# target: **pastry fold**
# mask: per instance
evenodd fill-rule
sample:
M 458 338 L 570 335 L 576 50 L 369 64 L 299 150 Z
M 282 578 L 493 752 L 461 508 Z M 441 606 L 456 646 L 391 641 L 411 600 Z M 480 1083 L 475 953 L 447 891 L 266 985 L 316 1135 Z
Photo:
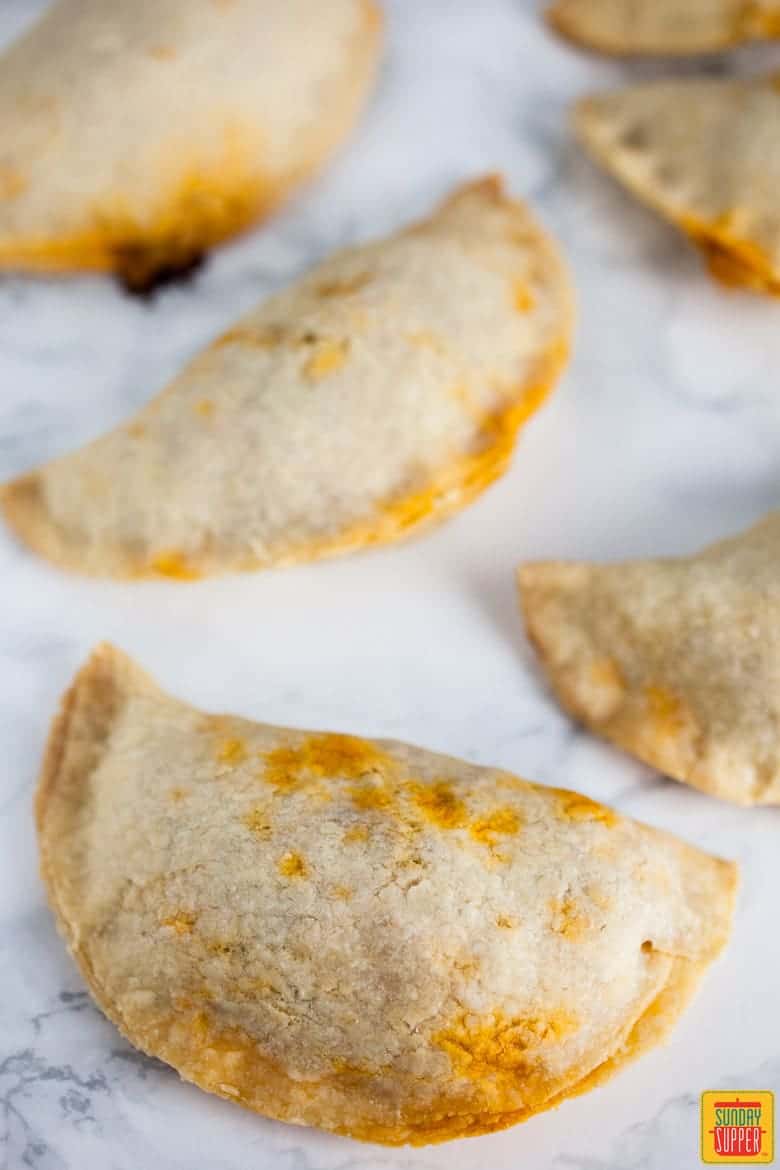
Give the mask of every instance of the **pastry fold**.
M 572 792 L 536 786 L 508 774 L 394 742 L 276 728 L 233 717 L 206 715 L 167 696 L 123 654 L 103 645 L 77 675 L 52 729 L 36 802 L 43 877 L 61 931 L 97 1003 L 135 1045 L 173 1065 L 186 1080 L 271 1117 L 389 1144 L 432 1142 L 499 1130 L 595 1085 L 668 1033 L 702 973 L 728 940 L 736 879 L 735 867 Z

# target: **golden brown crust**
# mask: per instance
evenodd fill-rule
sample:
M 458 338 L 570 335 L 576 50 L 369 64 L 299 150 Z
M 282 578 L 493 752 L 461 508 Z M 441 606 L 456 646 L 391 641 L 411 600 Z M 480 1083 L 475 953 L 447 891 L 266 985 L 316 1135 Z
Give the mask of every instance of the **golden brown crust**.
M 694 978 L 725 944 L 734 900 L 735 870 L 659 832 L 637 825 L 577 794 L 545 788 L 398 744 L 284 731 L 221 716 L 203 716 L 166 697 L 126 658 L 106 645 L 97 650 L 66 695 L 49 740 L 36 804 L 43 876 L 61 929 L 97 1002 L 132 1043 L 172 1064 L 186 1080 L 269 1116 L 390 1144 L 423 1144 L 502 1129 L 600 1082 L 667 1032 L 684 1005 Z M 545 973 L 542 999 L 527 990 L 528 946 Z M 451 889 L 469 889 L 467 904 L 452 905 Z M 565 974 L 557 991 L 549 976 L 560 968 Z

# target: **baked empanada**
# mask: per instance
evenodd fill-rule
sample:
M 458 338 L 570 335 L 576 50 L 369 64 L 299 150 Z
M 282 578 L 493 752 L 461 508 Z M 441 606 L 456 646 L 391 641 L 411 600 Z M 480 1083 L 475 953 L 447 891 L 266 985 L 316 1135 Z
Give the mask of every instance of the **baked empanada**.
M 598 565 L 557 562 L 524 565 L 519 574 L 521 597 L 528 631 L 561 704 L 587 726 L 668 775 L 724 799 L 741 804 L 780 804 L 780 513 L 773 513 L 747 532 L 715 544 L 693 557 Z
M 252 312 L 201 354 L 129 424 L 1 489 L 8 521 L 30 546 L 60 565 L 94 574 L 122 576 L 164 575 L 181 578 L 302 561 L 397 539 L 424 522 L 438 520 L 464 506 L 507 468 L 518 428 L 547 395 L 566 357 L 570 327 L 570 290 L 557 252 L 523 206 L 506 198 L 497 179 L 464 186 L 429 219 L 385 241 L 343 251 Z
M 600 52 L 623 55 L 660 54 L 695 54 L 722 50 L 749 40 L 780 37 L 780 2 L 776 0 L 556 0 L 547 11 L 548 20 L 556 30 L 571 39 Z
M 511 775 L 393 742 L 280 729 L 226 716 L 208 716 L 166 696 L 126 656 L 104 645 L 78 674 L 54 723 L 36 801 L 44 880 L 61 930 L 98 1004 L 135 1045 L 173 1065 L 185 1079 L 264 1114 L 379 1142 L 421 1144 L 501 1129 L 593 1086 L 668 1033 L 705 966 L 719 953 L 730 932 L 736 868 L 572 792 L 532 785 Z
M 712 79 L 656 82 L 586 99 L 577 106 L 576 125 L 580 138 L 600 163 L 636 195 L 682 229 L 702 251 L 713 276 L 727 285 L 742 286 L 776 295 L 780 292 L 780 205 L 776 196 L 780 183 L 780 83 L 774 77 L 732 80 Z
M 189 267 L 207 249 L 264 216 L 295 186 L 319 167 L 353 126 L 377 67 L 381 12 L 373 0 L 206 0 L 61 0 L 0 59 L 0 268 L 19 270 L 114 270 L 132 287 L 146 287 L 161 274 Z

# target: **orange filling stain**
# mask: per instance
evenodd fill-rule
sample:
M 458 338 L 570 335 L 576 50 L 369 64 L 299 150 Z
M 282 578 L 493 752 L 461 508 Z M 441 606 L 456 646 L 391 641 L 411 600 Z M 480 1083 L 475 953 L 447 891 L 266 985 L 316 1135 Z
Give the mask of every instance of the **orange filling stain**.
M 239 737 L 231 737 L 224 740 L 219 746 L 217 752 L 217 761 L 234 766 L 239 764 L 246 760 L 248 755 L 245 743 Z
M 188 563 L 186 555 L 176 550 L 170 550 L 156 555 L 151 562 L 151 569 L 153 574 L 174 580 L 187 581 L 193 581 L 199 579 L 200 573 Z
M 675 737 L 685 728 L 687 721 L 684 703 L 668 689 L 658 685 L 648 685 L 644 690 L 649 711 L 659 734 L 668 737 Z
M 354 807 L 364 811 L 371 810 L 387 810 L 393 802 L 393 796 L 388 789 L 379 785 L 373 785 L 365 784 L 352 786 L 349 790 L 349 796 Z
M 308 868 L 304 859 L 299 853 L 291 851 L 285 854 L 280 860 L 277 867 L 280 875 L 291 878 L 303 878 L 308 876 Z
M 678 216 L 679 225 L 700 249 L 704 256 L 711 275 L 726 287 L 745 288 L 780 296 L 780 275 L 759 245 L 741 235 L 739 229 L 739 212 L 728 211 L 709 224 L 690 215 Z
M 349 351 L 349 342 L 344 340 L 333 341 L 329 340 L 319 344 L 315 351 L 304 364 L 303 372 L 306 377 L 313 381 L 319 381 L 340 370 L 346 363 Z
M 188 789 L 176 786 L 169 790 L 169 796 L 172 801 L 179 802 L 184 799 L 189 793 Z
M 176 934 L 181 936 L 190 934 L 195 923 L 197 916 L 191 913 L 183 911 L 179 911 L 172 915 L 164 918 L 160 920 L 160 925 L 174 930 Z
M 552 917 L 551 925 L 554 932 L 572 942 L 579 942 L 588 934 L 590 927 L 590 921 L 588 917 L 571 897 L 567 896 L 561 899 L 554 899 L 550 902 L 549 907 Z
M 522 826 L 521 818 L 518 812 L 512 808 L 508 806 L 502 808 L 498 808 L 474 820 L 469 829 L 470 837 L 477 842 L 493 850 L 501 838 L 509 837 L 518 833 Z
M 194 405 L 194 409 L 197 414 L 203 418 L 206 419 L 213 417 L 215 409 L 214 404 L 210 399 L 199 399 Z
M 557 806 L 559 815 L 563 818 L 578 821 L 598 822 L 613 828 L 618 822 L 619 818 L 612 810 L 600 804 L 581 794 L 563 789 L 552 789 L 558 799 Z
M 534 296 L 529 287 L 523 281 L 516 281 L 513 286 L 512 295 L 512 302 L 516 310 L 522 313 L 528 312 L 534 308 L 536 303 Z
M 288 790 L 312 780 L 325 779 L 357 780 L 373 773 L 381 775 L 394 766 L 394 760 L 368 741 L 352 736 L 327 733 L 309 736 L 296 746 L 281 746 L 265 754 L 265 770 L 264 779 L 278 789 Z
M 510 806 L 498 807 L 472 818 L 465 802 L 457 793 L 451 781 L 441 780 L 428 784 L 400 776 L 398 764 L 370 742 L 347 736 L 314 734 L 296 746 L 281 746 L 266 754 L 264 779 L 282 793 L 305 788 L 314 794 L 322 781 L 337 783 L 352 780 L 341 791 L 355 809 L 363 813 L 381 813 L 392 818 L 405 833 L 414 835 L 420 831 L 420 822 L 426 822 L 442 831 L 465 830 L 473 841 L 487 848 L 496 860 L 507 860 L 496 851 L 496 846 L 521 830 L 522 818 L 518 811 Z M 353 824 L 344 833 L 343 842 L 350 844 L 368 840 L 370 830 L 367 824 Z
M 456 796 L 448 782 L 442 781 L 427 785 L 412 782 L 406 786 L 415 806 L 427 821 L 441 829 L 453 829 L 462 827 L 467 823 L 468 813 L 465 804 Z
M 454 1071 L 460 1076 L 474 1080 L 497 1080 L 502 1084 L 516 1083 L 516 1075 L 525 1069 L 542 1047 L 554 1047 L 577 1030 L 580 1022 L 573 1013 L 563 1010 L 554 1011 L 542 1016 L 521 1016 L 509 1017 L 500 1009 L 483 1018 L 463 1011 L 453 1023 L 433 1036 L 433 1042 L 449 1056 Z
M 507 860 L 495 850 L 498 843 L 519 831 L 522 823 L 520 814 L 512 807 L 500 807 L 472 819 L 465 801 L 458 795 L 450 781 L 442 780 L 427 784 L 414 780 L 399 781 L 397 777 L 392 776 L 380 785 L 363 784 L 349 789 L 349 796 L 355 806 L 362 810 L 377 810 L 392 816 L 405 832 L 413 835 L 420 831 L 420 820 L 444 831 L 465 830 L 475 842 L 488 848 L 495 860 Z M 349 830 L 344 840 L 366 839 L 362 830 L 359 836 L 353 828 Z
M 613 659 L 607 658 L 593 660 L 590 667 L 590 680 L 595 686 L 611 690 L 622 691 L 625 685 L 619 666 Z
M 765 4 L 758 0 L 745 0 L 742 9 L 738 14 L 736 19 L 735 40 L 745 37 L 770 38 L 768 39 L 780 38 L 780 13 L 768 10 Z
M 496 916 L 495 925 L 501 929 L 510 930 L 515 928 L 518 924 L 517 919 L 510 915 L 501 913 Z

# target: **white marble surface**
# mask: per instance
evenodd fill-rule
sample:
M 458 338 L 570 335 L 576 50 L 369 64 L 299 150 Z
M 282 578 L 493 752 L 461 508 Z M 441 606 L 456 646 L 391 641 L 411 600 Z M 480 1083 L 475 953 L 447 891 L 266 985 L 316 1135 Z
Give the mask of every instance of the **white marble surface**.
M 217 255 L 193 283 L 166 291 L 150 304 L 130 299 L 103 278 L 57 282 L 5 279 L 0 282 L 0 479 L 75 446 L 146 402 L 183 360 L 257 299 L 342 242 L 383 232 L 428 207 L 456 178 L 500 168 L 517 191 L 530 197 L 567 249 L 579 289 L 580 320 L 574 364 L 551 402 L 526 430 L 511 473 L 461 516 L 417 543 L 311 567 L 194 585 L 110 585 L 59 575 L 0 535 L 0 1162 L 1 1170 L 360 1170 L 446 1167 L 450 1170 L 684 1170 L 698 1165 L 698 1095 L 703 1088 L 780 1088 L 778 888 L 780 884 L 780 811 L 733 809 L 656 776 L 570 725 L 547 695 L 524 640 L 515 604 L 513 568 L 520 559 L 551 555 L 601 557 L 687 550 L 746 524 L 780 499 L 780 305 L 712 287 L 691 250 L 593 170 L 570 141 L 564 113 L 571 98 L 592 87 L 619 83 L 630 69 L 578 55 L 548 37 L 532 0 L 388 0 L 389 45 L 381 87 L 360 132 L 336 165 L 273 224 Z M 418 1151 L 390 1151 L 265 1121 L 181 1083 L 172 1071 L 135 1053 L 93 1007 L 54 930 L 37 874 L 30 802 L 46 729 L 59 693 L 91 646 L 102 637 L 117 641 L 185 699 L 269 721 L 394 736 L 581 790 L 743 863 L 744 880 L 734 940 L 671 1040 L 602 1089 L 504 1134 Z M 40 0 L 0 0 L 0 36 L 9 37 L 42 7 Z

